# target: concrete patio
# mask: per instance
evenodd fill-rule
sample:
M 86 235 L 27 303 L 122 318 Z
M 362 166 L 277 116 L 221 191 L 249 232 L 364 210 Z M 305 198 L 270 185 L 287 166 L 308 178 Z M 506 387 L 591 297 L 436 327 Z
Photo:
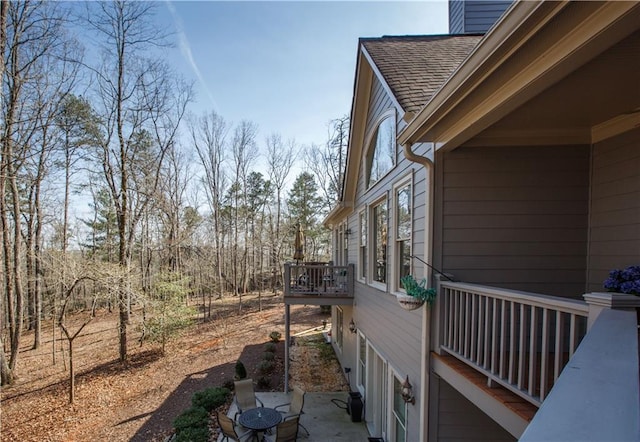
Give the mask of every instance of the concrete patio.
M 298 436 L 298 440 L 308 442 L 350 442 L 367 441 L 369 436 L 366 426 L 364 422 L 352 422 L 344 407 L 348 396 L 348 392 L 336 392 L 334 393 L 306 393 L 302 417 L 300 421 L 309 431 L 309 436 L 301 427 Z M 290 395 L 283 393 L 269 393 L 259 392 L 255 395 L 263 402 L 265 407 L 273 407 L 289 402 Z M 237 409 L 234 403 L 230 409 L 228 415 L 233 418 Z M 343 402 L 334 403 L 333 399 Z M 219 437 L 219 441 L 223 438 Z

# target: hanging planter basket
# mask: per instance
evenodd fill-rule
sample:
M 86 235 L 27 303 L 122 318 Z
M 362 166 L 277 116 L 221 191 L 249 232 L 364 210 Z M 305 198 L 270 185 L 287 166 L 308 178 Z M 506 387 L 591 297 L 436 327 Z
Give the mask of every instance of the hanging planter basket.
M 403 294 L 396 294 L 397 300 L 399 304 L 403 309 L 408 310 L 414 310 L 420 308 L 424 303 L 424 301 L 409 295 Z
M 397 300 L 401 307 L 406 310 L 414 310 L 422 306 L 426 302 L 431 304 L 435 298 L 436 292 L 435 288 L 426 288 L 427 283 L 425 278 L 419 284 L 411 274 L 401 278 L 403 288 L 406 290 L 406 294 L 397 294 Z

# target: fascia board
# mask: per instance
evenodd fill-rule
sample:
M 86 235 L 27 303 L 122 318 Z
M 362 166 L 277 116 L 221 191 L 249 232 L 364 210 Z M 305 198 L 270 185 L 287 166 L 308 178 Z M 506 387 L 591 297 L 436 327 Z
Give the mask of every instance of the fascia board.
M 512 5 L 500 21 L 490 31 L 423 108 L 416 115 L 398 135 L 399 144 L 414 143 L 434 126 L 472 91 L 476 88 L 491 74 L 496 70 L 539 29 L 566 6 L 567 2 L 539 2 L 519 1 Z

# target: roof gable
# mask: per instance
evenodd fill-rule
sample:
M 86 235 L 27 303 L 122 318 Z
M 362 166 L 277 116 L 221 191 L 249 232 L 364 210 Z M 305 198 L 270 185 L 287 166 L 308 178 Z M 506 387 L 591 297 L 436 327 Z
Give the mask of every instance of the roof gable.
M 446 81 L 483 37 L 479 35 L 441 35 L 437 36 L 390 36 L 378 38 L 362 38 L 361 42 L 381 76 L 404 111 L 414 113 L 420 110 Z

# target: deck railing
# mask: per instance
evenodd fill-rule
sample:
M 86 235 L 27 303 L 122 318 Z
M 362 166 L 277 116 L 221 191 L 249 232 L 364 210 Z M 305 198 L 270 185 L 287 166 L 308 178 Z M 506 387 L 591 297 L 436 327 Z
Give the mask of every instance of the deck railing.
M 284 293 L 285 297 L 292 296 L 301 296 L 314 295 L 322 297 L 332 298 L 341 297 L 353 297 L 354 287 L 354 265 L 338 266 L 327 263 L 311 263 L 297 264 L 285 263 L 284 270 Z
M 542 402 L 586 333 L 588 310 L 587 304 L 582 301 L 463 283 L 440 281 L 438 301 L 439 307 L 439 346 L 435 351 L 448 353 L 462 360 L 487 376 L 490 382 L 497 382 L 532 403 L 539 406 Z

